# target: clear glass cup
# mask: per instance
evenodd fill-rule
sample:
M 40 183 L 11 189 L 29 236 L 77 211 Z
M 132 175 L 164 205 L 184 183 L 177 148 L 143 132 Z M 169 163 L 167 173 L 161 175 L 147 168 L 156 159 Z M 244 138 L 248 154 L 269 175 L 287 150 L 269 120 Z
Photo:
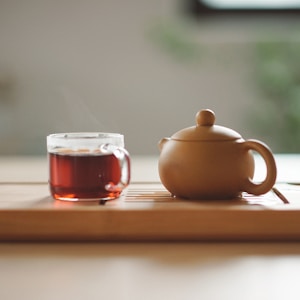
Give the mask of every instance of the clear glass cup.
M 61 200 L 76 201 L 109 200 L 118 198 L 122 192 L 130 183 L 130 155 L 124 147 L 124 136 L 117 133 L 87 132 L 80 132 L 78 133 L 58 133 L 47 135 L 47 146 L 49 165 L 49 183 L 51 195 L 55 199 Z

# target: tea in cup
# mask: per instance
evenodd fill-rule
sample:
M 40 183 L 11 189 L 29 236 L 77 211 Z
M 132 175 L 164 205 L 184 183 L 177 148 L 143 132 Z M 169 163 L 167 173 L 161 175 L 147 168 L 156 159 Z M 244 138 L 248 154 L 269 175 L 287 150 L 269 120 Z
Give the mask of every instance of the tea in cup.
M 130 179 L 130 155 L 124 147 L 124 136 L 116 133 L 80 132 L 78 133 L 58 133 L 47 136 L 47 145 L 49 164 L 49 183 L 51 195 L 54 199 L 74 201 L 109 200 L 118 198 L 124 189 L 129 185 Z

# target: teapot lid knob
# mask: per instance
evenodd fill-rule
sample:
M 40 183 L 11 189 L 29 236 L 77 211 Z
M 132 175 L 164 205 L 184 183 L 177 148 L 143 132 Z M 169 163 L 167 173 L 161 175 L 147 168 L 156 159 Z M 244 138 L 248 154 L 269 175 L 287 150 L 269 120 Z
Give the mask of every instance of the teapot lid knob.
M 200 111 L 199 111 L 196 116 L 196 121 L 198 126 L 210 126 L 214 125 L 215 121 L 215 115 L 213 111 L 209 109 L 205 109 Z

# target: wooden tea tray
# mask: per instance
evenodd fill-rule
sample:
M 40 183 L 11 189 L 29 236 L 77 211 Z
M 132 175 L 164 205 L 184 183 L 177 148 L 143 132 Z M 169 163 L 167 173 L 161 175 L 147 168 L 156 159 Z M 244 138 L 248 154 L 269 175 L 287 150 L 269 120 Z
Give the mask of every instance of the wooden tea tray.
M 77 203 L 73 202 L 55 201 L 49 195 L 48 186 L 45 182 L 37 183 L 7 183 L 1 182 L 0 187 L 0 241 L 145 241 L 300 241 L 300 188 L 292 185 L 278 185 L 277 189 L 286 197 L 289 203 L 285 203 L 273 192 L 257 197 L 245 194 L 241 199 L 211 201 L 188 201 L 171 197 L 160 183 L 132 183 L 126 192 L 120 199 L 107 202 L 105 205 L 94 202 Z

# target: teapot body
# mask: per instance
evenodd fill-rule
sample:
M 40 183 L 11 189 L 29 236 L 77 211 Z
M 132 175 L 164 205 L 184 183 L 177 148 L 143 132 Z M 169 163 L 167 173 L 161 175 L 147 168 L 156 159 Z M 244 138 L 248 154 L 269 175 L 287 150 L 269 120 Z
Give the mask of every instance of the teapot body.
M 171 138 L 164 138 L 159 143 L 160 152 L 159 163 L 159 175 L 162 183 L 171 194 L 180 198 L 197 199 L 224 199 L 239 197 L 243 191 L 256 195 L 260 195 L 269 191 L 273 186 L 276 180 L 277 171 L 274 157 L 270 149 L 267 145 L 260 141 L 252 139 L 245 140 L 236 132 L 228 128 L 217 125 L 214 125 L 215 119 L 214 113 L 210 110 L 202 110 L 197 113 L 196 118 L 197 125 L 183 129 L 174 134 Z M 255 163 L 254 159 L 252 155 L 252 151 L 256 151 L 264 160 L 266 167 L 266 174 L 265 178 L 262 182 L 258 183 L 253 182 Z
M 243 146 L 245 141 L 241 138 L 236 140 L 220 141 L 208 141 L 204 142 L 194 141 L 185 141 L 166 139 L 161 143 L 161 151 L 158 168 L 161 181 L 166 188 L 173 196 L 190 199 L 226 199 L 238 197 L 244 190 L 245 182 L 252 180 L 254 173 L 254 159 L 252 153 Z

